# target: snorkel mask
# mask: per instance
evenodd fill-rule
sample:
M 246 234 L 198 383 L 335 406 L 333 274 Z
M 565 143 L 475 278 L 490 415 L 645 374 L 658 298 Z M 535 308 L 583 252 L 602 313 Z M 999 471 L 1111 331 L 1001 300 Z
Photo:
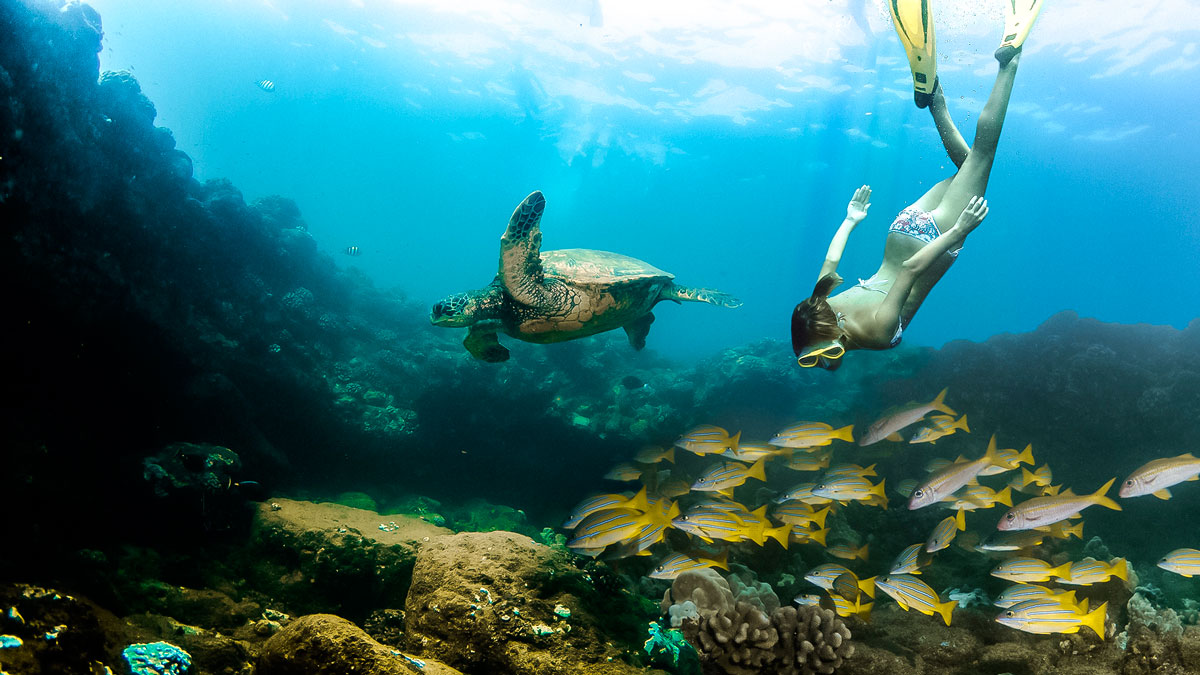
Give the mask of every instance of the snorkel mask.
M 831 371 L 841 366 L 840 360 L 847 350 L 837 339 L 820 343 L 797 357 L 797 364 L 804 368 L 820 367 Z

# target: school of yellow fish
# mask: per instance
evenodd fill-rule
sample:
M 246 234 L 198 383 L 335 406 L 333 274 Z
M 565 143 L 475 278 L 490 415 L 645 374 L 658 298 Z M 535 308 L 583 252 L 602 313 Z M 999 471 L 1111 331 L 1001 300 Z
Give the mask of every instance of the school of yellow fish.
M 970 433 L 966 419 L 945 404 L 945 389 L 929 402 L 907 404 L 884 413 L 856 440 L 852 425 L 838 428 L 822 422 L 796 422 L 762 442 L 743 441 L 740 435 L 712 425 L 701 425 L 680 436 L 671 447 L 648 446 L 636 454 L 633 462 L 618 465 L 604 477 L 612 480 L 643 483 L 637 492 L 596 495 L 578 504 L 563 527 L 575 531 L 566 545 L 581 554 L 608 559 L 652 555 L 673 528 L 694 537 L 692 551 L 671 551 L 659 560 L 648 576 L 669 581 L 687 571 L 711 567 L 728 570 L 728 550 L 734 545 L 816 545 L 831 557 L 849 561 L 868 561 L 868 546 L 849 541 L 828 542 L 827 516 L 841 508 L 888 508 L 889 500 L 875 464 L 834 463 L 834 449 L 854 443 L 864 447 L 883 441 L 932 444 L 957 432 Z M 1107 496 L 1115 478 L 1092 493 L 1078 494 L 1054 482 L 1049 465 L 1035 466 L 1031 444 L 1020 450 L 999 448 L 994 434 L 981 457 L 929 461 L 924 478 L 908 478 L 892 486 L 912 510 L 937 504 L 954 511 L 935 526 L 927 539 L 904 548 L 881 575 L 862 579 L 841 563 L 827 563 L 810 570 L 804 578 L 824 593 L 803 594 L 794 599 L 799 604 L 821 604 L 843 615 L 869 620 L 877 591 L 883 591 L 903 609 L 938 616 L 949 626 L 956 600 L 945 600 L 917 576 L 966 529 L 966 514 L 1002 505 L 1007 508 L 988 537 L 959 538 L 959 547 L 985 554 L 1009 554 L 990 574 L 1014 583 L 995 600 L 998 623 L 1031 633 L 1074 633 L 1086 626 L 1103 639 L 1106 633 L 1106 603 L 1093 607 L 1072 590 L 1043 585 L 1052 581 L 1061 586 L 1088 586 L 1116 578 L 1128 581 L 1129 567 L 1122 557 L 1107 562 L 1086 558 L 1055 565 L 1027 554 L 1048 539 L 1082 538 L 1081 512 L 1093 504 L 1120 511 L 1122 506 Z M 1152 461 L 1135 470 L 1122 484 L 1118 496 L 1126 499 L 1149 494 L 1169 500 L 1173 485 L 1200 478 L 1200 458 L 1187 454 Z M 1200 574 L 1200 550 L 1185 548 L 1166 553 L 1157 566 L 1187 577 Z M 711 462 L 690 479 L 675 464 L 678 449 Z M 775 484 L 780 474 L 801 474 L 798 482 L 783 490 L 767 487 L 767 466 L 771 466 Z M 989 488 L 978 479 L 1011 473 Z M 906 441 L 899 432 L 924 421 Z M 1029 496 L 1014 504 L 1015 493 Z M 733 499 L 739 489 L 744 499 Z

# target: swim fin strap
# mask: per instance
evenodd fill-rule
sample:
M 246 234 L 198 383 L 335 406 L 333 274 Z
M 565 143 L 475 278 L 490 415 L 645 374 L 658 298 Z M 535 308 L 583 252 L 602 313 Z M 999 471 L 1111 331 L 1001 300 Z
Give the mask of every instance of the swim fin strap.
M 928 106 L 936 86 L 936 64 L 935 37 L 932 13 L 932 0 L 887 0 L 897 33 L 906 52 L 914 80 L 914 98 L 918 107 L 923 108 Z M 1014 0 L 1021 3 L 1027 0 Z

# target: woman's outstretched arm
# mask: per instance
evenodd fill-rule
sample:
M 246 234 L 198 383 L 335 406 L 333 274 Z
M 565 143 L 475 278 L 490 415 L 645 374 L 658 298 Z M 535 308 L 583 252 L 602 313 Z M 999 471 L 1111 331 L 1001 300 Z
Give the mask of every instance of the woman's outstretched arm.
M 836 272 L 850 233 L 866 216 L 869 208 L 871 189 L 868 185 L 864 185 L 857 189 L 847 207 L 847 215 L 832 239 L 819 275 L 818 280 L 829 274 Z
M 970 201 L 953 227 L 941 234 L 904 261 L 893 285 L 888 294 L 875 313 L 875 328 L 881 332 L 894 331 L 909 292 L 917 279 L 943 254 L 959 247 L 968 234 L 978 226 L 988 214 L 987 201 L 976 195 Z

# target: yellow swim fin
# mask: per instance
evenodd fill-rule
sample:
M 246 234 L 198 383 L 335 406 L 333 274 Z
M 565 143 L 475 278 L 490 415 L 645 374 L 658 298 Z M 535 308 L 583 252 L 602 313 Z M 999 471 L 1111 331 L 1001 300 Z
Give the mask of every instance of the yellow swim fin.
M 929 107 L 937 83 L 936 68 L 935 38 L 932 11 L 932 0 L 887 0 L 897 33 L 906 52 L 914 80 L 914 99 L 919 108 Z M 1011 0 L 1021 2 L 1026 0 Z
M 1041 10 L 1044 0 L 1005 0 L 1006 14 L 1004 36 L 1001 44 L 995 53 L 995 57 L 1002 66 L 1007 64 L 1020 49 L 1028 36 Z

